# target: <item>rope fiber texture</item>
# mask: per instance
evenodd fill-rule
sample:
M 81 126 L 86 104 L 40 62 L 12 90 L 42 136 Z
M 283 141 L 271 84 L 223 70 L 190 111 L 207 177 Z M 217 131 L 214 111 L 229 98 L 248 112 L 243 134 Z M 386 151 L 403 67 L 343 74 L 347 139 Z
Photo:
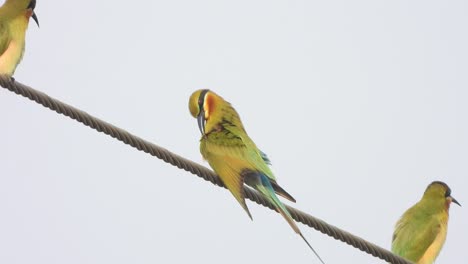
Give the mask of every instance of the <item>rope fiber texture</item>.
M 16 81 L 7 76 L 0 75 L 0 85 L 4 88 L 12 92 L 25 97 L 47 108 L 77 121 L 89 127 L 112 137 L 141 151 L 145 152 L 162 160 L 172 165 L 196 175 L 218 186 L 226 188 L 220 179 L 214 172 L 203 166 L 180 156 L 130 133 L 111 124 L 92 116 L 85 112 L 51 97 L 43 93 Z M 325 234 L 350 245 L 373 256 L 394 264 L 410 264 L 413 263 L 400 257 L 385 249 L 360 238 L 299 210 L 286 205 L 287 208 L 295 220 L 315 229 Z M 254 190 L 244 187 L 245 196 L 256 203 L 275 210 L 273 205 L 261 195 Z

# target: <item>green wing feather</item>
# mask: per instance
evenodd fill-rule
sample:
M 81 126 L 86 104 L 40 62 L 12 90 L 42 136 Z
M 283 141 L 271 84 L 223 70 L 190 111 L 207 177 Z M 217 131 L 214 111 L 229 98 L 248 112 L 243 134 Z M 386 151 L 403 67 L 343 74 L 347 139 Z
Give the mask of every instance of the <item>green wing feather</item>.
M 0 22 L 0 56 L 5 52 L 11 40 L 10 38 L 9 29 L 5 22 L 1 21 Z
M 244 130 L 225 122 L 220 129 L 212 131 L 202 138 L 201 150 L 202 154 L 208 161 L 213 168 L 220 174 L 232 175 L 234 173 L 242 174 L 242 170 L 247 169 L 253 171 L 260 171 L 269 178 L 274 189 L 277 194 L 293 202 L 297 202 L 293 197 L 277 184 L 276 180 L 271 170 L 265 160 L 266 155 L 259 150 L 251 139 L 247 135 Z M 231 190 L 232 194 L 242 187 L 237 182 L 231 186 L 237 190 Z M 237 200 L 242 199 L 239 195 L 235 196 Z M 239 167 L 239 171 L 234 171 L 234 167 Z M 234 179 L 230 175 L 229 178 Z M 242 178 L 241 183 L 244 182 Z
M 424 254 L 434 241 L 441 230 L 441 224 L 438 218 L 429 214 L 425 213 L 422 207 L 422 204 L 417 204 L 404 213 L 404 214 L 398 222 L 393 236 L 392 247 L 392 252 L 414 262 L 418 261 Z
M 261 171 L 271 179 L 275 180 L 273 173 L 263 159 L 261 153 L 251 139 L 247 135 L 244 130 L 228 123 L 223 123 L 221 129 L 210 132 L 207 136 L 207 140 L 211 144 L 207 145 L 207 150 L 218 155 L 223 155 L 238 159 L 245 161 L 249 165 L 244 169 L 248 169 Z
M 271 165 L 271 161 L 268 157 L 267 154 L 261 151 L 260 150 L 260 154 L 262 158 L 267 165 Z
M 244 135 L 237 137 L 239 141 L 238 144 L 245 147 L 248 153 L 245 154 L 245 157 L 250 157 L 250 160 L 253 161 L 251 170 L 261 171 L 264 175 L 268 177 L 272 186 L 274 191 L 279 195 L 288 200 L 292 202 L 296 202 L 295 198 L 293 197 L 278 184 L 274 175 L 268 165 L 271 165 L 271 161 L 265 153 L 258 149 L 254 143 L 243 130 L 235 126 L 225 126 L 225 129 L 230 132 L 234 135 Z

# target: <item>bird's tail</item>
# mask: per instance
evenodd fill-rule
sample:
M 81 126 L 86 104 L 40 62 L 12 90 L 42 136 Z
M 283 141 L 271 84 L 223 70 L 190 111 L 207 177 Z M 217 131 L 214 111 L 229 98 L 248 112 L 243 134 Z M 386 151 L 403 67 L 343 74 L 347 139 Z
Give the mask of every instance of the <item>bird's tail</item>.
M 255 189 L 256 189 L 264 195 L 275 205 L 276 209 L 283 217 L 297 234 L 301 236 L 301 237 L 318 258 L 322 264 L 326 264 L 324 262 L 315 250 L 303 235 L 296 223 L 293 219 L 291 215 L 284 205 L 279 199 L 276 195 L 272 186 L 268 178 L 264 175 L 260 175 L 261 180 L 261 184 L 257 185 Z

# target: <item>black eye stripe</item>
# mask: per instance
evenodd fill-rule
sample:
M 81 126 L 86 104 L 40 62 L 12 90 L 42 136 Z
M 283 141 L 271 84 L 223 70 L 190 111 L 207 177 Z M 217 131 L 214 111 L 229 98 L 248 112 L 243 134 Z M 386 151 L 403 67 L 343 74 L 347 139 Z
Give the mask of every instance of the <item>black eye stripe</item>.
M 198 105 L 200 110 L 203 109 L 204 101 L 206 93 L 210 90 L 206 89 L 204 89 L 200 94 L 198 101 Z
M 447 184 L 443 182 L 439 181 L 434 181 L 429 185 L 434 185 L 436 184 L 440 185 L 444 187 L 446 191 L 444 195 L 446 197 L 452 196 L 451 195 L 451 190 Z
M 36 0 L 31 0 L 27 8 L 32 8 L 30 9 L 34 10 L 36 5 Z
M 445 197 L 447 197 L 451 196 L 451 189 L 449 188 L 446 190 Z

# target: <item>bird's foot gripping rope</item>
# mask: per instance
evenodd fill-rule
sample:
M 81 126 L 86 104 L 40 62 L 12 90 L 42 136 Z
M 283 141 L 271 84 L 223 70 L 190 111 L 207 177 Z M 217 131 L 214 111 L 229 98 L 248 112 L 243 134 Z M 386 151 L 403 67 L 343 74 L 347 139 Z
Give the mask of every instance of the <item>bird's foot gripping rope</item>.
M 172 165 L 196 175 L 221 187 L 225 187 L 217 175 L 205 167 L 182 157 L 132 134 L 111 124 L 92 116 L 85 112 L 64 103 L 32 88 L 11 79 L 8 76 L 0 75 L 0 85 L 11 92 L 21 95 L 58 113 L 69 117 L 89 127 L 112 137 L 135 148 L 158 158 Z M 338 228 L 328 224 L 321 220 L 294 208 L 286 206 L 291 215 L 295 220 L 315 229 L 325 234 L 352 246 L 373 256 L 394 264 L 411 264 L 413 263 L 393 254 L 389 251 Z M 255 191 L 245 187 L 244 189 L 245 197 L 259 204 L 269 208 L 275 210 L 273 204 Z

